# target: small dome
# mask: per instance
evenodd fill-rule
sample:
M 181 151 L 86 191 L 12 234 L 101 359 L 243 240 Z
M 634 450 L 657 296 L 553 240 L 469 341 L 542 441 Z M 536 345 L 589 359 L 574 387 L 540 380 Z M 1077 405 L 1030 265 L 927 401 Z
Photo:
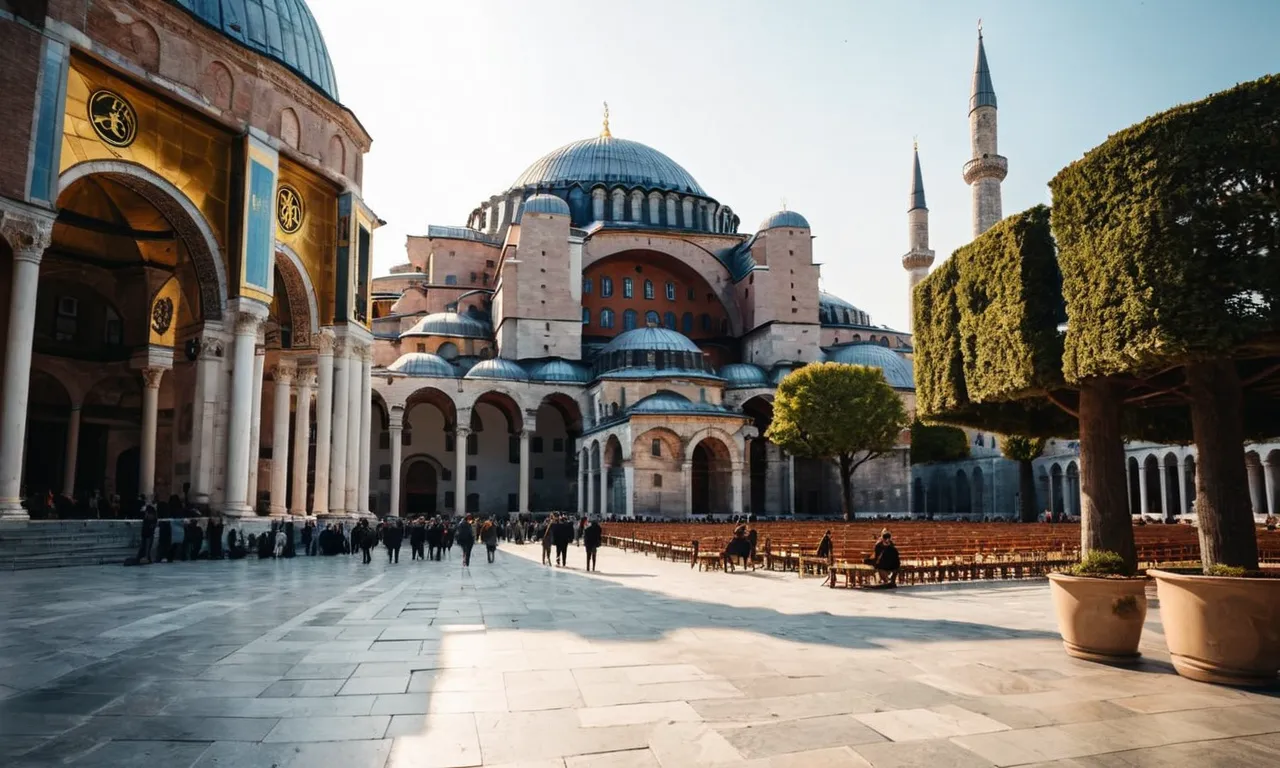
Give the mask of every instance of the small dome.
M 489 339 L 492 334 L 489 323 L 474 317 L 454 312 L 442 312 L 425 316 L 409 329 L 400 334 L 400 338 L 423 336 L 439 336 L 459 338 Z
M 503 358 L 493 358 L 476 363 L 463 377 L 468 380 L 484 379 L 491 380 L 528 381 L 530 376 L 519 364 L 514 361 Z
M 424 376 L 456 378 L 458 372 L 445 360 L 436 354 L 415 352 L 405 354 L 389 365 L 386 370 L 400 373 L 409 376 Z
M 726 380 L 728 389 L 740 389 L 770 386 L 765 371 L 757 365 L 746 363 L 724 365 L 717 373 Z
M 826 361 L 874 367 L 880 368 L 890 386 L 896 389 L 914 389 L 914 381 L 913 366 L 910 360 L 887 348 L 873 343 L 856 343 L 828 349 L 825 357 Z
M 635 328 L 618 335 L 602 348 L 598 354 L 602 355 L 622 351 L 676 351 L 702 354 L 701 349 L 689 338 L 675 331 L 662 327 Z
M 819 320 L 822 325 L 870 325 L 870 318 L 868 314 L 842 298 L 826 292 L 819 292 Z
M 804 366 L 800 365 L 794 365 L 786 363 L 782 363 L 775 366 L 771 371 L 768 378 L 770 385 L 775 387 L 779 385 L 782 380 L 793 371 Z
M 756 231 L 763 231 L 774 228 L 783 227 L 803 228 L 807 229 L 811 227 L 805 218 L 797 212 L 787 210 L 783 210 L 774 213 L 763 221 Z
M 562 359 L 555 358 L 527 366 L 530 380 L 541 383 L 556 383 L 585 384 L 589 382 L 591 378 L 590 370 L 581 364 Z
M 521 210 L 521 217 L 525 213 L 538 213 L 570 216 L 571 212 L 567 203 L 562 199 L 550 194 L 535 194 L 525 200 Z
M 601 136 L 571 143 L 552 151 L 529 166 L 513 184 L 512 188 L 566 186 L 576 183 L 588 185 L 597 183 L 632 186 L 706 196 L 702 188 L 684 168 L 662 153 L 642 143 L 610 136 Z
M 659 414 L 674 413 L 726 413 L 725 408 L 709 403 L 696 403 L 677 393 L 664 391 L 643 398 L 628 410 L 628 413 L 655 413 Z

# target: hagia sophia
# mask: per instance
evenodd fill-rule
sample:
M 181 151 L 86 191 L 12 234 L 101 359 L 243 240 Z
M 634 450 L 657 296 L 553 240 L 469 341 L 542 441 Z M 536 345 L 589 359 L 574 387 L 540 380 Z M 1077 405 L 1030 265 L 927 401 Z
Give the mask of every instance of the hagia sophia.
M 458 220 L 407 238 L 405 260 L 385 276 L 372 274 L 378 215 L 364 202 L 363 165 L 373 137 L 342 102 L 321 31 L 303 0 L 138 0 L 124 4 L 0 0 L 0 108 L 13 117 L 0 125 L 0 181 L 0 381 L 0 519 L 26 519 L 36 497 L 175 500 L 225 514 L 348 516 L 564 511 L 619 516 L 827 515 L 839 510 L 837 475 L 829 463 L 787 456 L 765 438 L 776 385 L 790 370 L 820 360 L 876 366 L 913 411 L 911 333 L 878 325 L 851 298 L 822 293 L 811 241 L 823 224 L 786 209 L 744 226 L 726 190 L 706 190 L 676 160 L 636 140 L 612 135 L 607 110 L 599 134 L 552 149 L 483 201 L 458 201 Z M 906 432 L 894 452 L 869 463 L 855 476 L 855 509 L 863 515 L 980 514 L 1011 504 L 997 483 L 1008 462 L 977 450 L 961 486 L 953 468 L 912 468 Z M 996 97 L 980 33 L 969 108 L 972 154 L 961 173 L 972 190 L 974 237 L 1001 219 L 1006 159 L 998 154 Z M 909 287 L 925 277 L 934 261 L 919 154 L 903 180 L 909 236 L 903 261 Z M 1070 444 L 1064 443 L 1043 488 L 1052 505 L 1072 503 Z M 1271 458 L 1257 478 L 1260 504 L 1276 508 Z M 975 446 L 995 448 L 995 436 L 974 435 Z

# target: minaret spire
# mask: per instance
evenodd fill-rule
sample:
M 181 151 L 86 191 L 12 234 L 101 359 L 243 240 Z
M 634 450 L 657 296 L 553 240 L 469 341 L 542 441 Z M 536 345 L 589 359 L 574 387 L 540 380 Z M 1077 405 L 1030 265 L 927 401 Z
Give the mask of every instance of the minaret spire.
M 923 209 L 927 210 L 924 187 L 919 158 L 918 141 L 913 141 L 913 168 L 912 181 L 910 193 L 910 204 L 908 210 Z
M 979 20 L 978 41 L 969 108 L 972 157 L 963 168 L 964 181 L 972 188 L 972 207 L 973 237 L 978 237 L 1002 218 L 1001 183 L 1008 173 L 1007 159 L 998 154 L 997 129 L 997 102 L 985 49 L 981 21 Z
M 913 162 L 911 187 L 909 196 L 908 223 L 909 250 L 902 258 L 903 267 L 909 272 L 909 286 L 908 305 L 910 310 L 908 322 L 909 330 L 913 323 L 914 315 L 913 303 L 915 286 L 926 277 L 935 258 L 935 252 L 929 248 L 929 235 L 928 210 L 926 206 L 924 186 L 918 148 L 918 141 L 913 141 Z
M 600 138 L 611 138 L 612 135 L 610 129 L 609 121 L 610 113 L 607 101 L 605 101 L 603 105 L 603 123 L 602 130 L 600 134 Z

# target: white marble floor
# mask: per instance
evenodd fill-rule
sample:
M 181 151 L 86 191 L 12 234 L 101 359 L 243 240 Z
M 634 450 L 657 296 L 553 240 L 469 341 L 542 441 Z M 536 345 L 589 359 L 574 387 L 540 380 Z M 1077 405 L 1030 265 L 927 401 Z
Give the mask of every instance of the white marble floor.
M 683 565 L 605 549 L 598 575 L 581 572 L 582 550 L 571 548 L 572 569 L 546 569 L 534 547 L 504 547 L 492 566 L 478 552 L 469 570 L 452 561 L 387 564 L 384 554 L 367 567 L 347 557 L 63 569 L 3 574 L 0 586 L 0 765 L 304 767 L 429 766 L 793 766 L 1130 768 L 1280 766 L 1280 697 L 1185 682 L 1168 666 L 1157 610 L 1150 615 L 1140 667 L 1124 670 L 1067 659 L 1054 631 L 1046 583 L 979 584 L 872 592 L 833 591 L 789 574 L 696 572 Z

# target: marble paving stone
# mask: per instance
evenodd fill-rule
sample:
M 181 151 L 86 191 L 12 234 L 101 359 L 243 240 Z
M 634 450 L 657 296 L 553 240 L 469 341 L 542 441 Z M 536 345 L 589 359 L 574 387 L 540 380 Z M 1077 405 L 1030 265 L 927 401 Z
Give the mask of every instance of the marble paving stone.
M 112 741 L 68 764 L 74 766 L 110 766 L 114 768 L 152 768 L 159 766 L 178 768 L 188 768 L 198 761 L 209 749 L 210 744 L 203 742 L 146 741 Z
M 575 687 L 574 689 L 523 690 L 509 690 L 506 694 L 507 709 L 512 712 L 557 709 L 575 709 L 584 707 L 582 697 Z
M 339 680 L 284 680 L 273 683 L 257 696 L 263 698 L 320 697 L 335 696 L 349 681 Z
M 893 741 L 899 742 L 934 739 L 1010 730 L 1009 726 L 958 706 L 950 705 L 931 709 L 898 710 L 890 712 L 871 713 L 855 715 L 856 719 Z
M 602 727 L 620 725 L 634 725 L 648 723 L 689 721 L 694 722 L 701 720 L 700 716 L 686 701 L 673 702 L 650 703 L 588 708 L 577 708 L 578 722 L 584 727 Z
M 848 715 L 836 715 L 749 726 L 735 727 L 718 726 L 720 733 L 747 758 L 762 757 L 827 747 L 848 746 L 883 741 L 885 737 Z
M 346 679 L 337 694 L 341 695 L 360 695 L 395 694 L 404 693 L 409 683 L 409 676 L 399 676 L 397 677 L 367 677 Z
M 566 768 L 662 768 L 652 750 L 643 749 L 585 755 L 570 757 L 565 760 Z
M 393 744 L 390 740 L 356 740 L 344 742 L 266 743 L 217 742 L 208 748 L 192 768 L 330 768 L 361 768 L 365 766 L 384 766 Z
M 386 768 L 458 768 L 482 765 L 482 757 L 474 717 L 464 715 L 436 715 L 426 718 L 416 733 L 396 736 Z
M 385 733 L 390 721 L 389 716 L 353 716 L 349 717 L 318 717 L 283 719 L 261 740 L 268 742 L 300 742 L 351 741 L 365 739 L 381 739 Z
M 945 739 L 901 742 L 883 742 L 859 745 L 852 748 L 874 768 L 992 768 L 993 763 L 973 752 Z
M 738 768 L 872 768 L 871 764 L 849 747 L 837 747 L 815 750 L 809 750 L 747 761 L 738 764 Z

